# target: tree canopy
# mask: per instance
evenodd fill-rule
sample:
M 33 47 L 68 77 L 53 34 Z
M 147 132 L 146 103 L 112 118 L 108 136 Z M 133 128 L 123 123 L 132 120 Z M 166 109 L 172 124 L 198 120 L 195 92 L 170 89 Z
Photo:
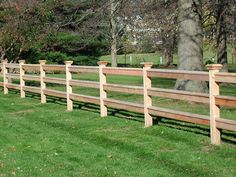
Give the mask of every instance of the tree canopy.
M 87 64 L 91 65 L 95 64 L 101 55 L 111 54 L 113 66 L 117 66 L 116 55 L 125 53 L 162 52 L 166 60 L 166 66 L 173 65 L 173 53 L 181 53 L 182 48 L 178 46 L 181 42 L 181 29 L 190 30 L 190 28 L 185 29 L 181 16 L 181 1 L 167 0 L 160 1 L 152 0 L 111 0 L 107 1 L 103 0 L 99 1 L 95 0 L 46 0 L 42 1 L 36 0 L 2 0 L 0 3 L 0 47 L 1 59 L 8 58 L 9 61 L 15 62 L 22 57 L 30 62 L 37 62 L 38 59 L 44 58 L 54 62 L 61 63 L 68 58 L 79 64 Z M 209 47 L 209 50 L 215 50 L 217 55 L 217 62 L 227 66 L 227 48 L 228 44 L 232 44 L 234 55 L 235 57 L 236 26 L 235 28 L 236 14 L 236 2 L 233 0 L 224 1 L 214 0 L 188 0 L 182 2 L 184 6 L 189 2 L 189 9 L 184 12 L 191 18 L 191 14 L 197 14 L 199 26 L 199 40 L 202 40 L 201 49 L 205 46 Z M 181 55 L 179 55 L 179 64 L 182 58 Z M 196 51 L 200 56 L 202 51 Z M 188 69 L 193 68 L 189 66 Z

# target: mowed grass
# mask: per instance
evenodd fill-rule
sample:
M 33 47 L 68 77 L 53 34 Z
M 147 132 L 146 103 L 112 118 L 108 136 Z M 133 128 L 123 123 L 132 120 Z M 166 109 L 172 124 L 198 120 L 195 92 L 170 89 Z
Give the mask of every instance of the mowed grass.
M 199 104 L 191 102 L 186 101 L 182 101 L 166 98 L 157 97 L 153 97 L 153 105 L 169 109 L 205 115 L 209 115 L 209 104 Z M 132 76 L 115 76 L 107 75 L 107 83 L 134 86 L 143 86 L 143 82 L 142 77 Z M 125 93 L 115 92 L 108 91 L 108 98 L 136 103 L 143 104 L 143 95 L 129 94 Z M 175 84 L 176 80 L 174 79 L 156 78 L 152 78 L 152 86 L 155 88 L 159 88 L 174 89 Z M 73 93 L 99 97 L 99 90 L 94 88 L 77 87 L 73 87 Z M 220 85 L 221 95 L 234 96 L 236 97 L 236 84 L 230 84 L 226 85 Z M 236 109 L 228 107 L 221 107 L 221 118 L 231 119 L 236 121 Z M 90 81 L 99 81 L 98 74 L 84 74 L 80 73 L 73 75 L 73 79 L 76 79 Z M 47 84 L 47 88 L 55 90 L 65 91 L 65 86 L 53 84 Z M 65 78 L 65 74 L 48 74 L 49 77 Z
M 64 102 L 59 101 L 55 104 L 52 99 L 48 104 L 40 104 L 38 98 L 30 98 L 20 99 L 14 92 L 7 95 L 0 94 L 0 176 L 28 176 L 117 176 L 205 176 L 234 177 L 236 174 L 236 146 L 228 142 L 224 142 L 218 147 L 210 145 L 210 140 L 208 136 L 200 132 L 200 127 L 191 126 L 189 130 L 183 130 L 181 124 L 177 126 L 177 122 L 164 122 L 147 129 L 143 128 L 143 122 L 122 119 L 117 116 L 109 116 L 105 118 L 100 118 L 97 108 L 87 111 L 82 104 L 83 109 L 76 107 L 73 112 L 67 112 Z
M 117 63 L 121 65 L 136 65 L 134 66 L 140 65 L 141 62 L 153 62 L 155 66 L 156 65 L 165 65 L 166 61 L 165 62 L 164 54 L 159 51 L 158 52 L 152 53 L 135 53 L 123 54 L 117 55 Z M 207 61 L 211 61 L 216 62 L 217 60 L 217 52 L 213 50 L 211 50 L 206 46 L 204 46 L 203 59 L 203 61 L 204 65 Z M 227 49 L 228 64 L 232 64 L 232 49 L 230 45 L 229 45 Z M 111 63 L 111 55 L 104 55 L 99 58 L 99 60 L 103 60 L 108 61 Z M 173 56 L 173 64 L 177 65 L 178 63 L 178 55 L 176 51 Z M 230 68 L 234 68 L 235 70 L 235 63 L 234 65 L 230 65 Z M 161 62 L 162 60 L 162 64 Z
M 209 104 L 204 104 L 196 103 L 185 101 L 181 101 L 173 99 L 166 98 L 160 97 L 153 97 L 153 105 L 156 106 L 169 109 L 197 114 L 205 115 L 209 115 Z M 142 77 L 134 76 L 117 76 L 107 75 L 107 83 L 134 86 L 143 86 L 143 81 Z M 136 103 L 143 104 L 143 95 L 130 94 L 118 92 L 114 92 L 108 91 L 108 98 L 123 101 L 127 101 L 132 103 Z M 152 78 L 152 87 L 159 88 L 174 89 L 175 84 L 176 80 L 175 79 L 157 78 Z M 91 96 L 99 97 L 99 89 L 93 88 L 79 87 L 73 86 L 73 93 Z M 221 95 L 232 96 L 236 97 L 236 84 L 224 84 L 220 85 L 220 89 Z M 78 73 L 80 74 L 73 74 L 73 79 L 77 80 L 94 81 L 99 81 L 98 74 Z M 221 107 L 221 117 L 224 118 L 234 120 L 236 121 L 236 109 L 228 107 Z M 47 89 L 57 90 L 66 92 L 66 87 L 63 85 L 47 83 Z M 48 73 L 46 77 L 61 78 L 65 78 L 65 74 L 56 74 Z M 40 87 L 39 82 L 26 81 L 26 85 Z M 13 80 L 13 83 L 19 84 L 19 80 Z

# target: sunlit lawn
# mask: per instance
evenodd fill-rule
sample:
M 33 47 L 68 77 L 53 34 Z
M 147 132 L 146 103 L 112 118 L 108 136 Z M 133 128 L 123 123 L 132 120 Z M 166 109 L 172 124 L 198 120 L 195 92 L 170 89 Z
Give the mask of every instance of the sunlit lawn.
M 82 104 L 76 104 L 74 112 L 67 112 L 64 101 L 57 100 L 50 98 L 47 104 L 39 104 L 38 96 L 30 98 L 20 99 L 16 93 L 10 92 L 9 95 L 0 94 L 0 176 L 77 176 L 169 176 L 205 176 L 234 177 L 236 174 L 236 149 L 232 142 L 223 142 L 220 147 L 215 147 L 210 144 L 209 133 L 207 128 L 165 120 L 148 129 L 143 128 L 142 115 L 130 114 L 130 117 L 138 118 L 140 121 L 129 120 L 122 118 L 121 114 L 117 114 L 104 118 L 100 118 L 97 106 L 89 108 Z

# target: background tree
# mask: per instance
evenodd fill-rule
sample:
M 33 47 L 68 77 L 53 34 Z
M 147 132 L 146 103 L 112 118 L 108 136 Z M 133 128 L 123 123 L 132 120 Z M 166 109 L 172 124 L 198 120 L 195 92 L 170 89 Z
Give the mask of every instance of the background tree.
M 226 15 L 228 4 L 228 2 L 226 1 L 216 0 L 215 5 L 216 27 L 217 31 L 216 32 L 217 50 L 217 61 L 218 63 L 223 65 L 223 70 L 225 71 L 229 70 L 227 68 L 228 59 L 227 61 L 227 34 L 226 19 Z
M 42 4 L 37 1 L 29 1 L 17 0 L 15 1 L 5 1 L 0 4 L 0 13 L 2 18 L 0 30 L 1 35 L 0 40 L 0 45 L 1 59 L 7 58 L 15 63 L 19 59 L 22 53 L 27 50 L 31 49 L 35 47 L 39 47 L 40 43 L 42 42 L 48 31 L 48 27 L 44 25 L 44 21 L 46 17 L 44 12 L 45 12 L 43 4 Z
M 178 69 L 182 70 L 186 70 L 199 71 L 203 70 L 203 40 L 202 17 L 202 5 L 200 0 L 178 0 L 179 14 L 179 19 L 178 17 L 179 25 L 179 30 L 178 53 L 179 60 L 178 64 Z M 206 83 L 197 81 L 187 80 L 178 80 L 175 85 L 176 89 L 180 90 L 184 90 L 202 92 L 207 92 L 207 87 Z

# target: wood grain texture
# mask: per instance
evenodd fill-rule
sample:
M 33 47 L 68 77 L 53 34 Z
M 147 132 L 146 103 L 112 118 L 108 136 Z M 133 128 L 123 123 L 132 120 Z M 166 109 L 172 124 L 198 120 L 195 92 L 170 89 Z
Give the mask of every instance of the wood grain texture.
M 147 110 L 149 110 L 149 113 L 153 115 L 162 117 L 167 118 L 183 121 L 198 124 L 205 125 L 209 125 L 210 123 L 210 121 L 209 116 L 207 116 L 196 114 L 188 113 L 186 112 L 176 111 L 169 109 L 162 108 L 158 107 L 151 107 Z
M 70 94 L 70 99 L 75 100 L 73 101 L 78 101 L 82 102 L 95 104 L 98 105 L 100 104 L 100 100 L 99 97 L 87 96 L 88 95 L 74 94 Z
M 215 76 L 216 76 L 215 81 L 217 82 L 228 83 L 232 83 L 236 84 L 236 73 L 224 73 L 218 72 L 220 73 L 216 73 Z
M 144 113 L 144 106 L 141 104 L 132 103 L 130 102 L 120 101 L 112 99 L 105 99 L 104 102 L 106 106 L 113 108 L 119 109 L 126 110 L 139 113 Z
M 173 70 L 155 69 L 150 69 L 148 72 L 148 76 L 151 77 L 168 78 L 175 79 L 192 80 L 209 81 L 209 77 L 208 72 L 198 71 L 193 71 L 177 70 Z
M 235 131 L 236 133 L 236 121 L 224 119 L 220 118 L 222 119 L 216 119 L 216 124 L 217 128 L 222 129 L 233 131 Z
M 117 68 L 107 67 L 103 69 L 103 73 L 105 74 L 114 75 L 123 75 L 138 76 L 142 76 L 143 74 L 143 73 L 142 69 L 134 68 Z
M 24 91 L 35 93 L 36 93 L 40 94 L 41 92 L 40 88 L 38 87 L 27 86 L 23 86 Z
M 66 92 L 59 91 L 48 89 L 44 89 L 43 91 L 45 95 L 46 95 L 62 98 L 67 98 Z
M 182 91 L 170 89 L 154 88 L 150 88 L 152 89 L 148 89 L 148 94 L 152 96 L 156 96 L 161 97 L 174 99 L 188 101 L 202 103 L 209 104 L 209 94 L 200 93 L 192 92 Z
M 48 77 L 44 77 L 43 80 L 43 82 L 48 83 L 52 83 L 57 84 L 66 85 L 66 79 L 60 78 Z
M 71 86 L 77 86 L 82 87 L 95 88 L 99 89 L 99 82 L 91 81 L 77 80 L 70 80 L 69 82 Z
M 231 107 L 236 108 L 236 97 L 228 96 L 217 96 L 215 97 L 216 101 L 216 105 Z
M 23 75 L 23 79 L 29 81 L 36 81 L 40 82 L 40 76 L 28 75 Z
M 95 66 L 90 66 L 92 67 L 86 66 L 70 66 L 69 69 L 70 72 L 77 73 L 99 73 L 99 68 Z
M 135 86 L 122 85 L 116 84 L 105 84 L 104 86 L 104 90 L 109 91 L 120 92 L 125 93 L 136 94 L 143 95 L 143 87 Z

